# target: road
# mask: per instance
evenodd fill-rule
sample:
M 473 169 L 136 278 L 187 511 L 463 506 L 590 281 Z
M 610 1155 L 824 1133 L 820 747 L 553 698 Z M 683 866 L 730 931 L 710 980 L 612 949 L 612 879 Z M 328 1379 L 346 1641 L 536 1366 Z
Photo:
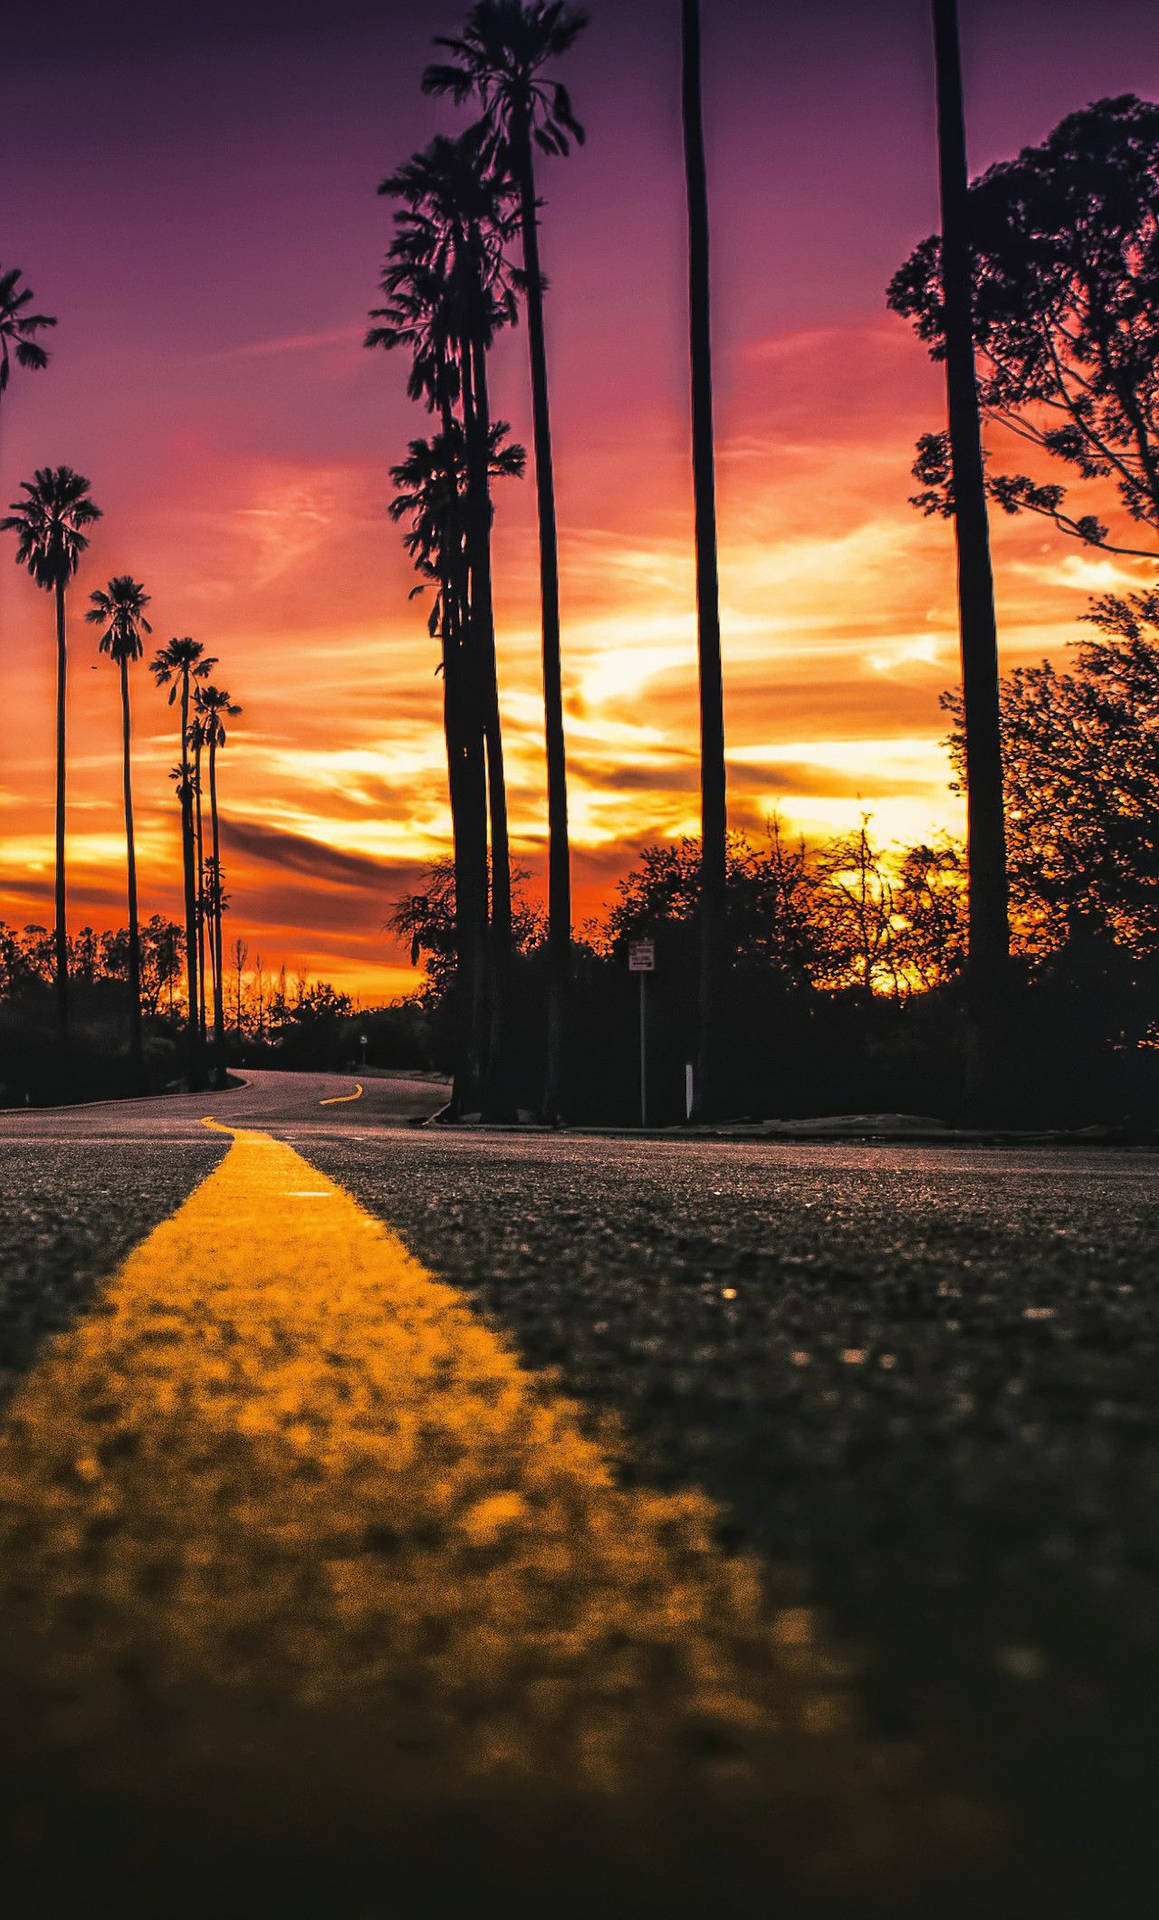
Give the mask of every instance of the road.
M 0 1806 L 7 1884 L 21 1913 L 437 1914 L 502 1898 L 510 1911 L 645 1913 L 959 1914 L 1134 1913 L 1157 1868 L 1152 1802 L 1159 1747 L 1159 1419 L 1156 1396 L 1159 1159 L 1146 1153 L 889 1147 L 415 1130 L 442 1095 L 425 1082 L 254 1074 L 231 1092 L 0 1118 L 0 1365 L 8 1410 L 0 1431 L 0 1716 L 8 1728 Z

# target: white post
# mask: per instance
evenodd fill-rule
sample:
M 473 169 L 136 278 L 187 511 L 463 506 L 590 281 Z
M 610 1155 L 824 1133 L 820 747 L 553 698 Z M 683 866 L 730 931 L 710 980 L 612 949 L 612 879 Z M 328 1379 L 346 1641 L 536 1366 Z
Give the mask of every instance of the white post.
M 647 1128 L 646 1052 L 646 986 L 647 974 L 642 970 L 639 975 L 640 989 L 640 1101 L 641 1129 Z
M 693 1076 L 694 1071 L 692 1062 L 685 1062 L 685 1118 L 687 1122 L 690 1118 L 693 1106 L 694 1084 Z

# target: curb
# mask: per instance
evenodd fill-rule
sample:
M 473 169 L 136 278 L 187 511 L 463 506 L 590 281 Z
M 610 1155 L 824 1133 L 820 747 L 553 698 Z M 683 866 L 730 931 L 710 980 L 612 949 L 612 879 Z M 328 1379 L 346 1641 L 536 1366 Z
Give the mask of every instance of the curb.
M 185 1097 L 192 1097 L 188 1090 L 166 1089 L 159 1093 L 155 1092 L 90 1101 L 81 1101 L 52 1105 L 23 1105 L 0 1108 L 0 1116 L 11 1115 L 29 1116 L 53 1113 L 70 1113 L 132 1103 L 136 1101 Z M 203 1097 L 210 1099 L 240 1091 L 250 1085 L 247 1080 L 238 1078 L 235 1083 L 222 1089 L 206 1089 Z

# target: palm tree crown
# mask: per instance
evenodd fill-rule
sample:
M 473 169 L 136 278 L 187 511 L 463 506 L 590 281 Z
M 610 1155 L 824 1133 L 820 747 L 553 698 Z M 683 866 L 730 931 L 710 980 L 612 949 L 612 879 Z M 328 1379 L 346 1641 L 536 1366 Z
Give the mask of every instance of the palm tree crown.
M 427 67 L 422 82 L 425 93 L 448 93 L 460 104 L 475 94 L 484 109 L 485 150 L 498 174 L 510 176 L 517 196 L 522 259 L 521 285 L 526 299 L 540 555 L 540 583 L 548 811 L 548 1030 L 544 1109 L 553 1118 L 562 1113 L 566 1008 L 571 972 L 571 894 L 566 761 L 562 695 L 558 551 L 543 299 L 545 284 L 540 265 L 534 148 L 563 157 L 584 137 L 565 86 L 542 73 L 546 65 L 568 51 L 587 23 L 585 15 L 560 0 L 476 0 L 460 37 L 435 39 L 452 54 L 452 61 Z
M 557 0 L 477 0 L 460 37 L 437 36 L 434 44 L 447 48 L 454 58 L 448 63 L 430 65 L 422 75 L 424 93 L 450 93 L 459 105 L 476 92 L 493 132 L 506 147 L 515 145 L 527 129 L 546 153 L 567 156 L 571 138 L 582 144 L 585 132 L 575 117 L 565 85 L 541 77 L 541 68 L 568 51 L 587 24 L 586 14 Z
M 194 695 L 198 718 L 203 745 L 222 746 L 227 738 L 224 717 L 238 717 L 243 709 L 239 704 L 231 704 L 229 693 L 211 684 L 195 688 Z
M 0 523 L 0 530 L 16 532 L 18 538 L 17 563 L 26 565 L 36 584 L 47 590 L 64 586 L 76 572 L 81 555 L 90 542 L 81 530 L 101 517 L 101 511 L 89 497 L 89 481 L 67 466 L 36 470 L 33 481 L 20 482 L 27 499 L 10 503 L 10 513 Z
M 149 666 L 157 686 L 170 685 L 169 704 L 174 704 L 184 684 L 193 679 L 206 679 L 217 663 L 216 658 L 205 657 L 203 644 L 189 637 L 174 637 L 164 648 L 158 650 Z
M 504 251 L 519 226 L 513 186 L 504 170 L 491 168 L 488 156 L 489 128 L 482 122 L 456 139 L 439 136 L 380 184 L 379 191 L 406 202 L 395 217 L 397 230 L 380 282 L 390 304 L 371 313 L 381 324 L 367 332 L 366 346 L 411 346 L 414 361 L 408 387 L 409 395 L 443 411 L 460 398 L 463 349 L 468 342 L 485 352 L 499 327 L 514 323 L 517 312 L 515 285 Z
M 92 607 L 85 617 L 87 623 L 106 627 L 99 637 L 99 650 L 109 655 L 115 663 L 136 661 L 144 654 L 142 634 L 150 634 L 153 630 L 144 616 L 144 610 L 151 602 L 141 583 L 126 575 L 111 577 L 107 589 L 93 591 L 90 595 Z
M 22 369 L 43 370 L 47 365 L 49 357 L 47 351 L 31 337 L 42 329 L 57 326 L 56 317 L 24 311 L 35 296 L 30 288 L 20 285 L 21 272 L 19 268 L 11 268 L 5 271 L 0 270 L 0 395 L 5 391 L 9 383 L 12 357 Z
M 427 579 L 446 582 L 463 560 L 463 527 L 461 505 L 467 484 L 467 455 L 463 430 L 455 420 L 446 432 L 409 441 L 407 458 L 390 469 L 390 478 L 399 491 L 387 507 L 392 521 L 410 520 L 410 527 L 403 541 L 417 571 Z M 498 421 L 489 424 L 489 479 L 523 477 L 527 452 L 519 443 L 507 443 L 508 422 Z M 429 627 L 432 635 L 439 629 L 440 607 L 436 599 Z

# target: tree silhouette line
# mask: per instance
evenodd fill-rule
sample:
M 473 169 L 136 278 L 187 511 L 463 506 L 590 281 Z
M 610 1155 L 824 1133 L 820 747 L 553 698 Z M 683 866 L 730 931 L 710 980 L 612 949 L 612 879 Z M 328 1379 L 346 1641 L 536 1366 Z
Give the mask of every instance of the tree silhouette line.
M 440 641 L 456 889 L 457 993 L 462 1029 L 452 1110 L 479 1103 L 491 1117 L 510 1116 L 511 864 L 499 709 L 490 553 L 492 479 L 523 471 L 524 450 L 504 445 L 506 427 L 492 431 L 487 400 L 487 355 L 499 330 L 526 315 L 538 532 L 547 805 L 547 995 L 541 1112 L 557 1121 L 566 1109 L 573 938 L 557 529 L 536 156 L 565 157 L 585 133 L 554 67 L 587 28 L 587 15 L 559 0 L 477 0 L 460 35 L 435 38 L 450 58 L 426 67 L 422 91 L 479 107 L 480 119 L 456 140 L 439 136 L 381 184 L 401 204 L 381 283 L 389 304 L 373 311 L 366 345 L 411 348 L 410 394 L 440 418 L 440 433 L 412 442 L 407 460 L 394 468 L 393 517 L 410 521 L 407 543 L 418 571 L 435 586 L 429 628 Z M 697 1111 L 714 1105 L 715 1011 L 721 988 L 722 915 L 727 821 L 714 496 L 706 171 L 701 114 L 699 7 L 696 0 L 681 0 L 682 99 L 689 234 L 689 306 L 702 764 L 702 932 Z
M 1021 678 L 1001 688 L 988 508 L 1038 512 L 1086 543 L 1134 554 L 1144 549 L 1111 541 L 1100 519 L 1068 507 L 1064 487 L 1023 474 L 992 475 L 982 452 L 983 419 L 1007 426 L 1087 479 L 1112 479 L 1131 518 L 1159 526 L 1156 382 L 1159 316 L 1156 168 L 1159 110 L 1128 96 L 1072 114 L 1043 145 L 969 183 L 956 0 L 931 0 L 942 232 L 921 244 L 893 278 L 888 297 L 946 368 L 947 427 L 918 446 L 916 506 L 954 521 L 963 684 L 952 702 L 954 767 L 967 804 L 967 845 L 952 857 L 969 929 L 957 952 L 967 1031 L 967 1105 L 980 1113 L 993 1105 L 1004 1070 L 1004 1010 L 1018 986 L 1009 956 L 1026 952 L 1024 916 L 1038 914 L 1020 844 L 1010 870 L 1004 751 L 1028 745 L 1014 736 Z M 559 726 L 559 607 L 538 228 L 531 150 L 564 156 L 583 132 L 553 70 L 587 23 L 574 9 L 525 0 L 479 0 L 459 38 L 439 40 L 454 58 L 424 73 L 423 89 L 482 105 L 482 119 L 455 142 L 440 138 L 382 186 L 403 203 L 382 284 L 396 304 L 377 313 L 367 344 L 412 347 L 411 395 L 443 413 L 443 436 L 412 444 L 408 462 L 395 468 L 394 518 L 409 520 L 407 542 L 417 567 L 436 583 L 429 630 L 442 640 L 445 688 L 460 674 L 465 724 L 486 761 L 500 757 L 489 568 L 471 560 L 474 499 L 482 554 L 492 513 L 485 493 L 497 472 L 480 439 L 473 472 L 447 433 L 456 417 L 469 436 L 472 403 L 462 381 L 469 312 L 488 317 L 475 327 L 472 367 L 483 367 L 496 330 L 527 311 L 540 516 L 549 814 L 547 1091 L 542 1110 L 553 1116 L 564 1103 L 556 1018 L 571 970 L 556 959 L 566 841 L 566 775 Z M 700 954 L 695 1015 L 698 1116 L 719 1107 L 723 1065 L 716 1027 L 730 961 L 726 928 L 729 867 L 716 558 L 706 176 L 701 122 L 700 19 L 697 0 L 681 0 L 682 109 L 687 207 L 693 492 L 700 675 L 701 815 L 696 909 Z M 455 836 L 453 999 L 464 1025 L 456 1099 L 501 1114 L 510 1095 L 501 1073 L 512 955 L 508 824 L 492 812 L 489 850 L 479 780 Z M 425 939 L 418 900 L 443 896 L 443 885 L 401 902 L 396 925 Z M 471 650 L 484 665 L 478 693 L 471 683 Z M 1126 603 L 1110 601 L 1102 612 L 1123 623 Z M 480 1032 L 491 1009 L 488 1071 Z M 492 945 L 485 973 L 489 881 Z M 522 454 L 512 448 L 506 473 L 518 473 Z M 849 873 L 864 874 L 864 840 Z
M 223 886 L 216 755 L 227 739 L 225 721 L 242 713 L 226 692 L 207 681 L 216 660 L 207 659 L 200 641 L 175 637 L 150 663 L 157 686 L 170 685 L 170 702 L 180 700 L 180 763 L 175 775 L 180 806 L 185 907 L 187 1076 L 191 1088 L 204 1084 L 208 993 L 213 991 L 213 1077 L 222 1085 L 225 1071 L 222 924 L 227 901 Z M 53 975 L 59 1036 L 65 1041 L 69 1032 L 70 943 L 67 927 L 67 593 L 90 543 L 88 531 L 103 517 L 86 477 L 63 465 L 38 469 L 0 523 L 0 530 L 16 535 L 16 560 L 54 601 L 56 651 L 56 709 Z M 132 786 L 132 727 L 129 667 L 143 656 L 150 595 L 127 573 L 92 591 L 85 621 L 101 628 L 98 648 L 119 670 L 122 729 L 122 780 L 128 912 L 127 957 L 130 1055 L 139 1073 L 143 1071 L 142 964 Z M 55 317 L 26 312 L 33 297 L 16 268 L 0 274 L 0 395 L 7 386 L 11 361 L 31 371 L 44 370 L 50 356 L 33 336 L 56 323 Z M 202 827 L 202 758 L 208 762 L 211 852 L 205 856 Z
M 1042 143 L 969 182 L 956 0 L 931 0 L 941 226 L 896 271 L 887 298 L 946 369 L 946 426 L 918 442 L 915 506 L 953 521 L 963 681 L 948 699 L 953 765 L 968 808 L 965 848 L 909 849 L 882 867 L 863 832 L 801 855 L 798 890 L 854 901 L 879 930 L 859 981 L 833 951 L 810 972 L 811 983 L 903 1000 L 956 983 L 967 1026 L 968 1103 L 986 1108 L 1004 1071 L 1003 1007 L 1017 988 L 1016 961 L 1058 954 L 1081 930 L 1146 960 L 1152 880 L 1154 595 L 1104 596 L 1091 610 L 1102 637 L 1080 647 L 1076 670 L 1023 669 L 1000 679 L 988 510 L 1036 514 L 1095 550 L 1154 559 L 1141 534 L 1113 534 L 1081 490 L 1099 482 L 1137 529 L 1159 532 L 1159 108 L 1127 94 L 1074 112 Z M 569 1081 L 583 1030 L 572 1001 L 578 948 L 572 922 L 560 579 L 540 227 L 540 162 L 567 156 L 585 134 L 557 69 L 587 28 L 587 16 L 561 0 L 479 0 L 421 76 L 422 91 L 477 110 L 464 133 L 436 136 L 381 182 L 396 215 L 366 345 L 409 353 L 408 393 L 432 418 L 392 469 L 391 518 L 401 524 L 439 651 L 453 855 L 437 884 L 399 904 L 397 925 L 446 963 L 436 981 L 453 1035 L 454 1109 L 509 1117 L 528 1089 L 516 1066 L 517 964 L 536 950 L 545 985 L 535 1110 L 556 1121 L 573 1107 Z M 681 99 L 687 220 L 691 457 L 699 660 L 701 839 L 680 849 L 681 899 L 694 888 L 696 1003 L 680 1017 L 695 1035 L 697 1116 L 709 1116 L 728 1098 L 724 1010 L 734 991 L 737 850 L 728 828 L 714 489 L 708 197 L 702 122 L 699 5 L 680 0 Z M 531 464 L 538 521 L 548 861 L 546 918 L 532 935 L 515 903 L 500 707 L 492 555 L 496 483 L 520 478 Z M 188 636 L 158 650 L 151 671 L 179 710 L 180 763 L 173 771 L 181 822 L 188 1077 L 198 1082 L 211 1029 L 220 1074 L 227 1026 L 217 756 L 238 707 L 208 677 L 216 663 Z M 99 514 L 84 478 L 64 467 L 39 469 L 3 526 L 17 534 L 17 558 L 54 600 L 58 640 L 55 985 L 61 1031 L 67 1027 L 70 955 L 65 915 L 66 595 Z M 90 597 L 102 649 L 120 670 L 132 1051 L 141 1051 L 141 966 L 133 821 L 129 666 L 143 655 L 148 595 L 126 574 Z M 526 324 L 532 434 L 531 460 L 491 411 L 488 361 L 499 333 Z M 0 275 L 0 397 L 13 367 L 40 371 L 49 357 L 38 336 L 54 324 L 12 269 Z M 894 907 L 911 883 L 927 888 L 954 964 L 917 959 Z M 984 422 L 1066 468 L 1080 495 L 1041 472 L 994 472 L 981 445 Z

